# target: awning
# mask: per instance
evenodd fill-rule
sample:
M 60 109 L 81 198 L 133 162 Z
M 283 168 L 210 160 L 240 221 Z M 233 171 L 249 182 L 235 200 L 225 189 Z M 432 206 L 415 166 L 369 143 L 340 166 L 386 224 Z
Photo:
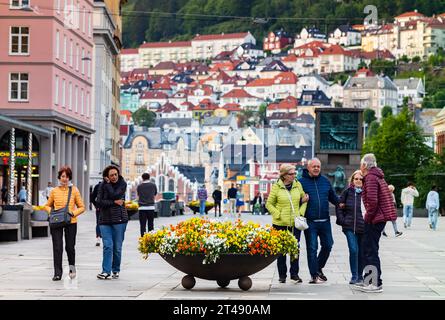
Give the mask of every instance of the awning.
M 0 125 L 5 125 L 26 131 L 34 134 L 39 136 L 50 137 L 52 136 L 54 132 L 52 131 L 39 126 L 34 125 L 24 121 L 13 118 L 3 115 L 0 114 Z

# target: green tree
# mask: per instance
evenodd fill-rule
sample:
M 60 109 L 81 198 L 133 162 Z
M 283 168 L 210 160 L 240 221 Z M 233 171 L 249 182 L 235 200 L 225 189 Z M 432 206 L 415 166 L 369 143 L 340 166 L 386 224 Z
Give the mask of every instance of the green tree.
M 421 60 L 422 59 L 418 56 L 414 56 L 416 57 L 413 57 L 411 61 L 414 63 L 419 63 Z
M 366 139 L 363 149 L 363 154 L 368 153 L 374 153 L 377 159 L 378 166 L 383 169 L 388 182 L 396 185 L 396 190 L 400 195 L 400 190 L 405 187 L 407 182 L 414 180 L 415 175 L 417 170 L 423 166 L 428 164 L 433 155 L 432 149 L 424 143 L 425 139 L 421 128 L 416 125 L 412 120 L 412 114 L 405 108 L 396 116 L 390 115 L 383 120 L 381 125 L 376 134 Z
M 393 115 L 392 108 L 389 106 L 385 106 L 382 108 L 381 115 L 382 113 L 382 118 L 385 118 L 391 115 Z
M 143 107 L 141 107 L 131 115 L 135 124 L 140 126 L 149 127 L 153 126 L 154 123 L 156 118 L 156 114 L 154 112 L 150 111 Z
M 416 186 L 419 191 L 419 197 L 415 199 L 415 203 L 416 207 L 423 207 L 425 204 L 427 195 L 433 185 L 437 186 L 439 190 L 438 191 L 440 195 L 440 207 L 443 209 L 445 205 L 445 150 L 440 154 L 435 154 L 432 160 L 425 166 L 420 167 L 417 171 L 415 177 L 416 182 Z
M 378 119 L 375 116 L 375 111 L 371 109 L 367 108 L 369 109 L 365 109 L 363 114 L 364 120 L 364 121 L 368 126 L 374 121 Z
M 367 134 L 368 137 L 372 137 L 376 135 L 380 126 L 380 123 L 375 120 L 370 123 L 369 128 Z
M 372 60 L 369 67 L 376 74 L 382 74 L 386 75 L 390 77 L 393 77 L 397 68 L 395 62 L 393 61 L 389 61 L 382 59 L 375 59 L 373 60 Z
M 260 123 L 264 123 L 264 122 L 266 118 L 266 114 L 268 105 L 265 103 L 264 103 L 260 105 L 259 108 L 258 112 L 259 120 Z

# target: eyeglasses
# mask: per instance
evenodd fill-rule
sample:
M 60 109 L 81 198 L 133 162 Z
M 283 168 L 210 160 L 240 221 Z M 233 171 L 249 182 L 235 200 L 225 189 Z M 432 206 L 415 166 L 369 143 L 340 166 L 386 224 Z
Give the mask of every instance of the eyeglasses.
M 354 178 L 354 180 L 357 180 L 362 181 L 364 179 L 362 178 Z
M 292 172 L 294 173 L 289 173 L 286 175 L 296 175 L 296 172 Z

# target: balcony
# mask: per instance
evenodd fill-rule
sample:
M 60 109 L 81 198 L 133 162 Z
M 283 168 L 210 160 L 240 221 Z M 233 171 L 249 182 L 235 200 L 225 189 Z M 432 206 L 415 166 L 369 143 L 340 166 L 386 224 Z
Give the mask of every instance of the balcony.
M 145 161 L 142 159 L 143 160 L 139 159 L 136 159 L 134 163 L 136 165 L 145 165 Z

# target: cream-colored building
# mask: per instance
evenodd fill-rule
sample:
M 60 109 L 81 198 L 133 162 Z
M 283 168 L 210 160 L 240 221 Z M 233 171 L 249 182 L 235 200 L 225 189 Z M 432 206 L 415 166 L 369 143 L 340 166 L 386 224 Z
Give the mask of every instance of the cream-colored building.
M 139 68 L 139 51 L 136 47 L 135 49 L 122 49 L 121 52 L 121 72 L 129 72 L 137 68 Z
M 434 129 L 435 143 L 435 152 L 438 153 L 444 152 L 445 144 L 445 106 L 435 118 L 432 124 Z
M 192 51 L 192 55 L 193 59 L 208 59 L 214 57 L 220 53 L 224 51 L 231 51 L 237 48 L 241 45 L 247 43 L 256 44 L 256 40 L 250 32 L 245 32 L 241 33 L 235 33 L 227 34 L 223 33 L 219 34 L 203 35 L 198 35 L 191 41 Z
M 422 58 L 432 54 L 436 53 L 438 48 L 445 46 L 445 19 L 443 16 L 433 17 L 426 17 L 422 14 L 415 11 L 405 13 L 396 17 L 394 23 L 380 26 L 364 30 L 362 36 L 362 50 L 368 52 L 379 49 L 380 50 L 388 49 L 395 56 L 399 58 L 405 55 L 409 58 L 417 56 Z
M 139 48 L 139 64 L 141 68 L 149 68 L 154 66 L 163 61 L 184 62 L 188 61 L 192 59 L 192 49 L 190 41 L 186 41 L 174 42 L 171 41 L 167 42 L 151 42 L 142 44 Z

